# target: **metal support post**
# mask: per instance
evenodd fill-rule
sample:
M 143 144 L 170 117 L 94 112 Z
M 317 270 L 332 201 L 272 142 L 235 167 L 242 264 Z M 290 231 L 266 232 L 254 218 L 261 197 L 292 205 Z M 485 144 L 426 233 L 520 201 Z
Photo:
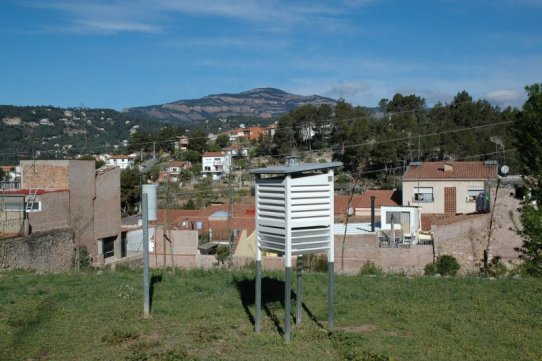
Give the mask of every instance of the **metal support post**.
M 144 317 L 147 318 L 150 316 L 150 297 L 149 262 L 149 247 L 148 240 L 149 242 L 148 231 L 148 196 L 145 192 L 142 195 L 142 205 L 143 207 L 142 212 L 143 234 L 143 240 L 144 270 L 143 274 L 144 302 Z
M 302 313 L 302 280 L 303 260 L 303 256 L 299 255 L 297 259 L 297 264 L 296 269 L 297 273 L 296 306 L 296 325 L 299 326 L 301 325 Z
M 256 263 L 256 274 L 255 297 L 255 332 L 260 333 L 261 317 L 261 264 L 261 260 L 257 260 Z
M 290 315 L 291 311 L 291 271 L 292 271 L 291 267 L 285 267 L 285 298 L 284 302 L 285 312 L 285 318 L 284 327 L 285 325 L 284 334 L 284 339 L 287 344 L 290 340 L 291 332 L 291 319 Z
M 329 311 L 328 326 L 329 330 L 333 330 L 334 326 L 334 262 L 328 262 L 329 280 L 329 287 L 328 294 L 329 292 L 328 298 L 329 296 Z

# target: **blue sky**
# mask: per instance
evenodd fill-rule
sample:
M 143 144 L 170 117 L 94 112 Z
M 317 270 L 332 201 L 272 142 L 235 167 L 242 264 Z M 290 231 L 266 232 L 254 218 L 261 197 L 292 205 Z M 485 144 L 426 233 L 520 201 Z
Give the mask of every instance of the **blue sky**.
M 376 0 L 192 0 L 0 0 L 1 77 L 0 104 L 104 107 L 117 109 L 163 103 L 221 93 L 232 93 L 269 86 L 304 95 L 316 94 L 344 99 L 356 105 L 375 106 L 381 98 L 390 98 L 396 93 L 415 94 L 426 98 L 428 104 L 450 101 L 459 91 L 466 90 L 475 98 L 485 98 L 496 104 L 522 106 L 525 86 L 542 80 L 542 0 L 428 0 L 424 1 Z

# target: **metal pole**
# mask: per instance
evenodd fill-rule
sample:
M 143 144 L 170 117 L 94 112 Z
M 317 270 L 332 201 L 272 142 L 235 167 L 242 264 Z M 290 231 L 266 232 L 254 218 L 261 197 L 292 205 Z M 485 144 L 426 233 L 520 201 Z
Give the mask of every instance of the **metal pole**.
M 333 330 L 334 326 L 334 262 L 328 262 L 329 280 L 329 288 L 328 293 L 329 301 L 329 311 L 328 326 L 330 330 Z
M 284 335 L 284 339 L 287 344 L 290 340 L 291 334 L 291 319 L 290 315 L 291 311 L 291 271 L 292 271 L 291 267 L 285 267 L 285 298 L 284 302 L 285 306 L 285 319 L 284 326 L 285 324 Z
M 296 325 L 299 326 L 301 325 L 302 311 L 302 280 L 303 260 L 303 256 L 299 255 L 297 259 L 297 281 L 296 304 Z
M 371 232 L 375 232 L 375 196 L 371 196 L 370 201 L 371 199 Z
M 261 260 L 257 259 L 256 262 L 256 275 L 255 298 L 255 332 L 260 333 L 261 317 Z
M 261 260 L 262 257 L 261 252 L 259 245 L 259 238 L 260 237 L 256 236 L 256 269 L 255 302 L 255 332 L 258 333 L 260 332 L 261 322 Z M 257 200 L 258 198 L 258 186 L 256 186 L 255 193 Z M 256 207 L 256 219 L 258 219 L 258 207 Z M 256 227 L 258 231 L 258 222 L 256 222 Z M 259 177 L 258 175 L 255 180 L 258 181 Z
M 285 180 L 285 202 L 286 206 L 285 213 L 285 252 L 284 256 L 285 276 L 285 285 L 284 306 L 285 310 L 284 332 L 284 339 L 287 344 L 290 340 L 291 332 L 291 275 L 292 268 L 291 235 L 291 209 L 289 205 L 291 204 L 291 196 L 290 187 L 291 177 L 289 174 Z
M 148 197 L 147 193 L 142 193 L 142 204 L 143 208 L 142 212 L 143 234 L 143 243 L 144 265 L 143 281 L 144 293 L 144 317 L 147 318 L 150 316 L 150 299 L 149 264 L 149 255 L 148 232 Z

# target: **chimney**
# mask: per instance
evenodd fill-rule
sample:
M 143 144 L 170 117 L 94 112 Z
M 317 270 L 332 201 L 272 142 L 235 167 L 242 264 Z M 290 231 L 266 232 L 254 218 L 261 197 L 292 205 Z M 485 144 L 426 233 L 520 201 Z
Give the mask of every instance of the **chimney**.
M 444 172 L 452 172 L 453 170 L 453 166 L 452 164 L 444 163 Z

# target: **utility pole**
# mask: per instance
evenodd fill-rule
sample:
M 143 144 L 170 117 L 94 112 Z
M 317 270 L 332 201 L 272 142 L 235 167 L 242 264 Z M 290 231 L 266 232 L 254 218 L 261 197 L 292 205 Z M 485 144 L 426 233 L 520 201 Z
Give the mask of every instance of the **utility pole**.
M 166 194 L 165 217 L 165 226 L 166 228 L 164 233 L 163 234 L 163 267 L 165 270 L 166 266 L 167 260 L 166 244 L 166 240 L 170 242 L 171 242 L 170 237 L 169 213 L 169 188 L 170 184 L 169 179 L 169 172 L 167 169 L 165 172 L 166 178 Z M 173 263 L 172 266 L 173 268 Z

